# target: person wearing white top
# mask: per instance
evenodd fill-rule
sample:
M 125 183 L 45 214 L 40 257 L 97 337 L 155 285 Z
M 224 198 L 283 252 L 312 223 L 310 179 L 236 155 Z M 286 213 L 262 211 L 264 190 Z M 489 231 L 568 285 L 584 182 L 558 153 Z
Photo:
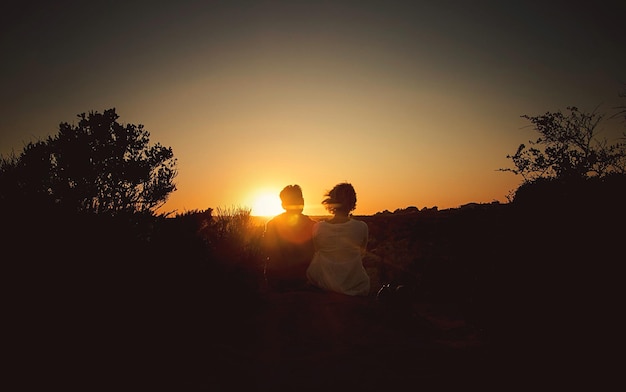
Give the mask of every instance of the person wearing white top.
M 352 185 L 348 183 L 340 183 L 325 195 L 326 197 L 322 202 L 327 210 L 333 214 L 332 218 L 326 221 L 319 221 L 313 227 L 313 241 L 315 252 L 312 260 L 307 270 L 307 279 L 313 285 L 325 290 L 355 296 L 368 296 L 370 291 L 370 279 L 362 263 L 368 240 L 368 227 L 366 223 L 352 218 L 350 214 L 356 207 L 356 193 Z

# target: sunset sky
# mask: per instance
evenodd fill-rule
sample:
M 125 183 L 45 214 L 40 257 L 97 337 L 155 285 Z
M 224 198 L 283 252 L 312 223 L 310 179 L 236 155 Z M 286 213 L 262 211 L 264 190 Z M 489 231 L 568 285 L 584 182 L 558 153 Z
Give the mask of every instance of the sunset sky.
M 374 1 L 131 1 L 54 1 L 38 2 L 10 1 L 2 9 L 0 81 L 0 155 L 22 151 L 25 144 L 57 133 L 59 122 L 76 123 L 76 114 L 115 108 L 122 123 L 144 124 L 152 142 L 171 147 L 178 162 L 177 189 L 159 212 L 254 206 L 265 195 L 276 195 L 287 184 L 302 185 L 308 215 L 325 214 L 320 203 L 325 192 L 345 180 L 354 184 L 358 199 L 355 214 L 367 215 L 409 206 L 451 208 L 472 202 L 507 201 L 507 195 L 522 179 L 497 169 L 512 166 L 506 156 L 536 135 L 521 116 L 563 110 L 572 105 L 586 111 L 608 112 L 626 100 L 618 96 L 626 87 L 626 1 L 596 1 L 587 4 L 543 1 L 424 2 Z M 602 135 L 615 140 L 625 128 L 615 121 L 603 123 Z

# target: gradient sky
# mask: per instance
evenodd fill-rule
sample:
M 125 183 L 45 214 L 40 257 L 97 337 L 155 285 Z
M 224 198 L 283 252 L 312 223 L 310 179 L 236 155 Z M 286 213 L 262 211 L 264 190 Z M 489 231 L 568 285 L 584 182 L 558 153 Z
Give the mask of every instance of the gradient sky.
M 320 215 L 323 193 L 342 180 L 354 184 L 358 197 L 356 214 L 367 215 L 410 206 L 452 208 L 471 202 L 505 201 L 522 179 L 497 169 L 512 166 L 506 156 L 536 135 L 520 115 L 537 115 L 574 105 L 585 111 L 608 112 L 621 102 L 626 80 L 626 40 L 623 25 L 626 15 L 626 1 L 598 1 L 585 5 L 569 2 L 530 1 L 437 2 L 359 1 L 178 1 L 166 3 L 155 1 L 60 1 L 40 2 L 8 1 L 3 10 L 0 43 L 3 59 L 0 65 L 0 153 L 21 152 L 25 144 L 57 133 L 59 122 L 75 123 L 79 113 L 116 108 L 122 123 L 143 124 L 151 135 L 151 142 L 171 146 L 178 161 L 177 189 L 160 212 L 183 211 L 252 206 L 264 192 L 275 196 L 287 183 L 303 186 L 307 214 Z M 624 125 L 607 122 L 602 131 L 610 140 L 620 136 Z

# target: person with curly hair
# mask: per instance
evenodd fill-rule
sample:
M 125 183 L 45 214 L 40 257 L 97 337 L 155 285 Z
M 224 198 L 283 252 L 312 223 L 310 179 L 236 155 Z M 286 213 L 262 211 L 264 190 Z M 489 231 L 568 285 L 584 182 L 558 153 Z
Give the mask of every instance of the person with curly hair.
M 322 203 L 333 216 L 330 220 L 316 222 L 313 228 L 313 243 L 315 251 L 313 258 L 306 272 L 308 280 L 312 285 L 321 289 L 353 296 L 368 296 L 370 289 L 370 279 L 363 265 L 363 257 L 365 253 L 369 235 L 367 223 L 352 218 L 351 213 L 356 207 L 356 193 L 354 188 L 350 183 L 344 182 L 338 184 L 326 194 Z

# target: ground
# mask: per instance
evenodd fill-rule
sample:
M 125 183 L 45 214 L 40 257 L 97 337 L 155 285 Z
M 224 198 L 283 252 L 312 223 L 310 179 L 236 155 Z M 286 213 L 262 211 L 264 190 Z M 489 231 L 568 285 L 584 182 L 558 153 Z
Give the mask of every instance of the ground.
M 265 293 L 250 313 L 226 316 L 232 321 L 221 335 L 221 339 L 209 339 L 209 348 L 201 360 L 196 361 L 189 357 L 170 370 L 170 379 L 162 378 L 186 390 L 333 391 L 405 390 L 411 386 L 428 385 L 486 385 L 494 379 L 489 347 L 484 336 L 444 305 L 423 304 L 397 305 L 377 301 L 375 297 L 354 297 L 312 290 L 304 290 L 282 293 Z

